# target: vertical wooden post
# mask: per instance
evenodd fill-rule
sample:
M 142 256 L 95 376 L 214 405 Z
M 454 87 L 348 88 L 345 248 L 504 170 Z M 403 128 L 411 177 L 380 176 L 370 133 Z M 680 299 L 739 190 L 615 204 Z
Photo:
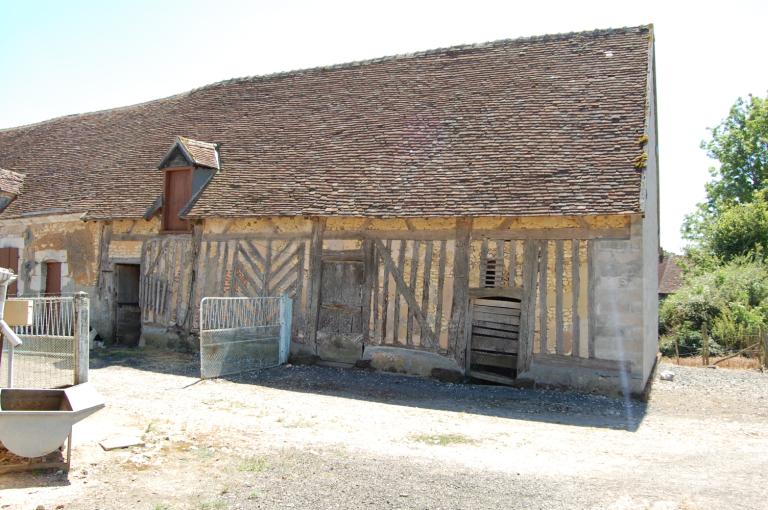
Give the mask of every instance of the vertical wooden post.
M 364 283 L 362 301 L 362 323 L 363 345 L 369 345 L 371 329 L 370 326 L 372 310 L 371 305 L 372 294 L 376 291 L 374 284 L 374 276 L 377 275 L 377 265 L 375 264 L 374 243 L 370 240 L 363 241 L 364 266 Z
M 279 355 L 279 363 L 283 364 L 287 362 L 289 357 L 292 326 L 292 299 L 286 295 L 280 297 L 280 319 L 281 327 L 280 332 Z
M 761 341 L 762 355 L 763 368 L 768 370 L 768 336 L 762 327 L 760 330 Z
M 75 367 L 74 380 L 74 384 L 81 384 L 88 381 L 89 359 L 89 300 L 86 292 L 77 292 L 74 297 L 74 345 L 75 349 L 74 356 Z
M 678 365 L 680 364 L 679 351 L 679 337 L 677 336 L 675 336 L 675 348 L 676 360 L 676 364 Z
M 449 350 L 452 349 L 459 365 L 468 368 L 469 358 L 466 351 L 468 347 L 467 334 L 467 323 L 469 312 L 469 249 L 472 220 L 468 218 L 458 218 L 456 224 L 456 239 L 454 256 L 453 281 L 453 295 L 451 319 L 449 330 Z
M 518 374 L 527 371 L 530 367 L 532 357 L 535 325 L 535 308 L 537 272 L 537 261 L 539 250 L 539 243 L 533 240 L 526 240 L 524 244 L 522 273 L 521 278 L 524 292 L 519 333 L 519 343 L 517 368 Z
M 701 334 L 702 338 L 702 348 L 701 346 L 702 362 L 704 366 L 709 365 L 709 341 L 708 337 L 707 326 L 705 322 L 702 326 Z
M 326 220 L 323 218 L 313 218 L 312 235 L 310 250 L 310 308 L 308 320 L 308 340 L 317 355 L 317 333 L 322 272 L 322 261 L 323 239 Z

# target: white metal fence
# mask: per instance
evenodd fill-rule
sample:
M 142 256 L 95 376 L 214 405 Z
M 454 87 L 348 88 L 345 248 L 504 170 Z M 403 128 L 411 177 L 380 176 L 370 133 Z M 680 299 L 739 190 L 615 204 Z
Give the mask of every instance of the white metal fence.
M 281 297 L 206 297 L 201 300 L 200 313 L 200 348 L 201 378 L 212 378 L 280 365 L 287 361 L 289 352 L 292 309 L 292 300 L 286 296 Z
M 13 357 L 7 342 L 3 342 L 2 359 L 0 363 L 0 386 L 22 388 L 52 388 L 72 385 L 87 382 L 89 352 L 88 347 L 89 313 L 88 315 L 89 300 L 83 292 L 73 296 L 57 297 L 10 298 L 9 301 L 23 299 L 33 301 L 33 324 L 28 326 L 15 327 L 14 330 L 23 342 L 20 346 L 13 348 Z

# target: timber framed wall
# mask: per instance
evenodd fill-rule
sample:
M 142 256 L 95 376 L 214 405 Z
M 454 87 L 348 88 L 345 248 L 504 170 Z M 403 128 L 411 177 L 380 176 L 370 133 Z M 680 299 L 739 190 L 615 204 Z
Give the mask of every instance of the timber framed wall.
M 639 319 L 626 317 L 627 324 L 618 324 L 619 340 L 608 328 L 605 309 L 596 294 L 605 290 L 611 271 L 623 271 L 622 266 L 600 261 L 615 254 L 626 263 L 642 260 L 636 249 L 641 238 L 632 239 L 632 225 L 642 220 L 624 216 L 574 218 L 424 218 L 402 219 L 318 218 L 206 219 L 200 235 L 196 267 L 195 302 L 205 295 L 272 295 L 286 293 L 294 298 L 293 352 L 317 353 L 321 274 L 324 261 L 351 254 L 366 262 L 362 301 L 363 329 L 358 341 L 361 348 L 383 347 L 432 353 L 451 359 L 459 371 L 466 369 L 471 299 L 491 295 L 521 295 L 522 313 L 519 327 L 521 348 L 517 372 L 544 381 L 571 365 L 597 373 L 610 386 L 622 371 L 629 373 L 642 364 L 642 335 L 634 339 L 631 328 Z M 564 384 L 581 384 L 570 377 Z M 331 359 L 333 350 L 321 349 Z M 615 349 L 616 341 L 624 342 L 620 349 Z M 563 378 L 550 378 L 557 385 Z M 195 329 L 193 312 L 190 328 Z

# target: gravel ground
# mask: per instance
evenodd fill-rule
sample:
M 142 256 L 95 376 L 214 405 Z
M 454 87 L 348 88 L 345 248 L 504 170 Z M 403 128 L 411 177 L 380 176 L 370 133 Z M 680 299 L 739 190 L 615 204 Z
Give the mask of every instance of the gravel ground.
M 768 464 L 768 375 L 757 372 L 661 366 L 675 373 L 674 382 L 656 381 L 649 404 L 570 392 L 521 389 L 484 385 L 459 385 L 366 371 L 299 366 L 266 370 L 239 377 L 197 382 L 195 357 L 166 353 L 111 351 L 92 362 L 91 380 L 108 401 L 108 407 L 76 427 L 72 471 L 68 474 L 40 473 L 11 475 L 0 479 L 0 508 L 98 509 L 375 508 L 434 509 L 533 508 L 655 509 L 766 508 Z M 104 453 L 97 442 L 117 434 L 141 434 L 146 446 Z

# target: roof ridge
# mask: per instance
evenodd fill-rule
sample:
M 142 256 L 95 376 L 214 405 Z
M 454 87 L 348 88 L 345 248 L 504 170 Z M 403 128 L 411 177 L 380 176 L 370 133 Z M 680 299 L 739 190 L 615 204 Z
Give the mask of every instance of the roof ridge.
M 432 55 L 453 51 L 490 48 L 488 47 L 509 45 L 517 43 L 554 41 L 566 39 L 578 36 L 597 36 L 622 33 L 640 32 L 644 30 L 652 31 L 654 24 L 647 24 L 634 26 L 576 31 L 501 39 L 477 43 L 462 44 L 412 52 L 352 61 L 341 63 L 302 68 L 271 73 L 231 78 L 193 88 L 186 91 L 137 103 L 99 110 L 64 115 L 32 123 L 4 128 L 0 128 L 0 133 L 21 129 L 25 129 L 58 121 L 92 115 L 105 114 L 118 111 L 136 109 L 147 105 L 184 97 L 200 91 L 234 83 L 254 82 L 298 75 L 311 72 L 345 69 L 350 69 L 366 65 Z

